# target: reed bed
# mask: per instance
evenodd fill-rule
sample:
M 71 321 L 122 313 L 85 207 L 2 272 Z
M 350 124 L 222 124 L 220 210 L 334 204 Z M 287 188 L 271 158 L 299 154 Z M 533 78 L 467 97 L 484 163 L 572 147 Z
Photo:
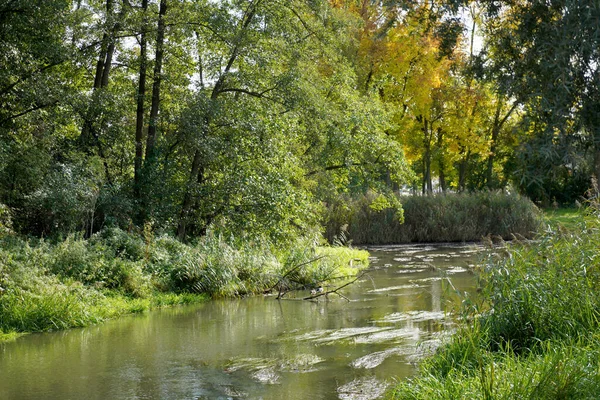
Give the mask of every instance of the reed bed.
M 486 192 L 423 196 L 414 196 L 398 197 L 401 210 L 391 202 L 388 207 L 380 207 L 381 195 L 370 192 L 363 196 L 351 198 L 343 198 L 329 204 L 325 219 L 326 237 L 332 243 L 341 235 L 355 243 L 362 245 L 407 243 L 416 242 L 459 242 L 478 241 L 487 236 L 509 240 L 516 236 L 523 238 L 533 238 L 540 227 L 541 213 L 533 203 L 525 197 L 497 192 Z

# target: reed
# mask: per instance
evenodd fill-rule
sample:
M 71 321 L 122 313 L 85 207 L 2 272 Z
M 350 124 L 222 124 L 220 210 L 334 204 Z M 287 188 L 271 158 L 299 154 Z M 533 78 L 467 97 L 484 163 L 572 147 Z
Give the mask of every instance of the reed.
M 586 223 L 578 229 L 556 231 L 551 227 L 534 243 L 509 245 L 505 257 L 491 259 L 482 271 L 483 288 L 482 302 L 464 310 L 465 319 L 464 326 L 432 356 L 422 363 L 420 374 L 417 378 L 399 385 L 389 394 L 390 398 L 405 399 L 450 398 L 504 399 L 521 398 L 598 398 L 600 394 L 600 372 L 598 361 L 600 353 L 600 294 L 597 290 L 600 280 L 600 260 L 596 254 L 600 241 L 600 224 L 597 215 L 585 219 Z
M 211 232 L 195 244 L 184 244 L 169 236 L 135 235 L 116 229 L 107 229 L 87 240 L 71 235 L 61 242 L 53 244 L 42 240 L 23 240 L 10 235 L 0 240 L 0 338 L 11 338 L 13 332 L 33 332 L 65 329 L 93 324 L 128 313 L 144 312 L 152 308 L 203 301 L 210 297 L 239 296 L 263 292 L 273 286 L 285 272 L 297 265 L 302 264 L 295 272 L 294 281 L 309 288 L 333 276 L 350 276 L 368 265 L 368 252 L 340 247 L 334 248 L 320 248 L 315 237 L 300 238 L 284 246 L 264 238 L 227 238 Z
M 441 195 L 400 197 L 402 212 L 393 206 L 382 208 L 377 203 L 381 196 L 370 192 L 363 196 L 351 198 L 343 198 L 329 205 L 325 218 L 326 238 L 333 243 L 342 230 L 353 244 L 391 244 L 417 242 L 457 242 L 478 241 L 487 236 L 491 236 L 508 240 L 514 237 L 532 238 L 540 228 L 541 213 L 529 199 L 516 195 L 510 195 L 499 192 L 485 192 Z

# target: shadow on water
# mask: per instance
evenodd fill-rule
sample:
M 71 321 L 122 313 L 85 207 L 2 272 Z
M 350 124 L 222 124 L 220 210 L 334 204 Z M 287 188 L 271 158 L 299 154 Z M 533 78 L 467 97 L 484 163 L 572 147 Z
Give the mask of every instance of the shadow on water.
M 0 399 L 303 399 L 310 398 L 373 399 L 381 395 L 393 379 L 414 375 L 416 360 L 436 348 L 441 337 L 453 330 L 453 291 L 474 293 L 476 281 L 470 269 L 484 249 L 476 245 L 419 245 L 414 246 L 388 246 L 371 248 L 371 270 L 366 278 L 343 290 L 350 302 L 333 297 L 315 302 L 292 300 L 277 301 L 271 297 L 213 301 L 205 304 L 161 310 L 142 315 L 127 317 L 98 326 L 55 333 L 29 335 L 14 342 L 0 345 Z

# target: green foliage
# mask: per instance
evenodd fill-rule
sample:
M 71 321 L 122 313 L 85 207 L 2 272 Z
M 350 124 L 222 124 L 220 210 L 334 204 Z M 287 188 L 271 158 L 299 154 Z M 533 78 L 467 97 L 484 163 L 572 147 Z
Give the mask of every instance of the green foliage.
M 531 354 L 521 357 L 508 353 L 494 360 L 490 357 L 489 362 L 476 366 L 470 374 L 454 368 L 444 379 L 434 375 L 425 375 L 411 382 L 401 384 L 388 394 L 389 398 L 398 399 L 518 399 L 596 399 L 600 394 L 600 375 L 598 371 L 597 358 L 600 354 L 600 346 L 596 343 L 589 345 L 571 345 L 563 343 L 546 343 L 543 354 Z
M 4 236 L 12 233 L 13 231 L 12 218 L 12 214 L 10 209 L 4 204 L 0 203 L 0 238 L 4 237 Z
M 484 319 L 490 342 L 492 347 L 509 345 L 516 352 L 533 348 L 539 341 L 554 339 L 564 340 L 584 336 L 598 327 L 600 296 L 593 288 L 600 282 L 600 271 L 596 253 L 597 245 L 600 239 L 600 232 L 597 223 L 590 223 L 581 233 L 567 234 L 563 237 L 554 233 L 545 236 L 538 245 L 511 249 L 510 255 L 499 264 L 489 268 L 485 276 L 488 281 L 486 294 L 489 298 L 495 313 Z
M 557 209 L 545 209 L 544 212 L 545 221 L 555 230 L 559 230 L 563 229 L 574 230 L 580 228 L 584 221 L 585 214 L 581 209 L 569 208 L 559 208 Z
M 488 20 L 485 25 L 486 47 L 481 56 L 490 78 L 496 80 L 501 91 L 519 100 L 526 114 L 523 131 L 528 134 L 518 150 L 513 180 L 532 198 L 549 204 L 555 200 L 561 203 L 572 203 L 585 193 L 590 184 L 591 175 L 600 175 L 599 119 L 597 111 L 600 106 L 599 75 L 600 47 L 600 30 L 597 21 L 600 16 L 600 9 L 594 4 L 573 0 L 552 0 L 547 2 L 533 1 L 516 2 L 508 1 L 482 3 Z
M 379 244 L 421 242 L 476 241 L 488 236 L 500 237 L 506 240 L 511 239 L 515 236 L 530 238 L 536 234 L 540 223 L 540 212 L 528 199 L 517 195 L 508 195 L 497 192 L 482 192 L 470 194 L 453 194 L 430 196 L 414 196 L 404 197 L 394 200 L 398 206 L 382 208 L 381 196 L 369 192 L 365 196 L 343 199 L 328 206 L 325 235 L 332 242 L 340 231 L 345 231 L 349 239 L 358 244 Z M 398 207 L 401 203 L 401 214 Z
M 111 242 L 95 244 L 82 240 L 76 240 L 71 237 L 53 248 L 52 255 L 49 266 L 51 271 L 62 278 L 71 278 L 84 284 L 121 290 L 123 293 L 137 297 L 145 297 L 150 287 L 150 282 L 148 278 L 143 272 L 143 264 L 139 261 L 132 261 L 124 257 L 122 253 L 117 253 L 120 247 L 111 248 Z

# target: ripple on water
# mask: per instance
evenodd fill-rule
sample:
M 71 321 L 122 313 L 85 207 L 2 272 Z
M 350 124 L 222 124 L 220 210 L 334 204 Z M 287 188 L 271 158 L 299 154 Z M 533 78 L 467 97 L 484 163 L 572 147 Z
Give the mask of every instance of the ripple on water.
M 469 270 L 465 268 L 459 267 L 453 267 L 451 268 L 446 270 L 446 273 L 451 274 L 461 273 L 468 272 Z
M 304 373 L 317 371 L 316 365 L 325 361 L 324 359 L 312 354 L 300 354 L 296 356 L 296 357 L 282 361 L 280 364 L 280 370 L 288 372 Z
M 406 361 L 412 363 L 417 363 L 425 357 L 434 353 L 436 349 L 440 346 L 442 342 L 441 338 L 433 338 L 420 342 L 418 346 L 412 348 L 410 354 L 407 354 Z
M 410 257 L 397 257 L 393 259 L 393 260 L 397 262 L 409 262 L 413 259 Z
M 416 273 L 420 273 L 426 271 L 426 269 L 418 268 L 403 268 L 395 271 L 395 273 L 400 274 Z
M 292 340 L 309 341 L 324 344 L 341 340 L 351 339 L 363 335 L 379 332 L 384 330 L 388 330 L 391 328 L 383 327 L 357 327 L 355 328 L 329 329 L 313 331 L 291 338 Z
M 424 340 L 417 345 L 406 345 L 385 350 L 371 353 L 354 360 L 350 364 L 350 366 L 356 369 L 372 369 L 377 367 L 382 364 L 385 360 L 392 356 L 402 356 L 406 363 L 416 363 L 428 355 L 432 354 L 439 346 L 442 342 L 440 338 L 433 338 L 431 339 Z
M 254 379 L 263 384 L 275 384 L 279 383 L 280 376 L 278 375 L 273 367 L 268 368 L 260 369 L 252 373 L 251 376 Z
M 421 330 L 416 327 L 405 327 L 407 328 L 395 329 L 387 329 L 377 332 L 365 335 L 358 336 L 353 339 L 356 344 L 370 344 L 390 342 L 395 342 L 401 339 L 410 339 L 414 341 L 419 341 L 421 334 Z
M 389 384 L 378 380 L 374 377 L 367 377 L 356 379 L 344 385 L 340 386 L 337 390 L 339 399 L 346 400 L 368 400 L 375 399 L 383 395 Z
M 389 314 L 385 316 L 381 319 L 375 322 L 394 323 L 406 321 L 419 322 L 433 320 L 440 320 L 445 319 L 448 314 L 444 312 L 440 311 L 409 311 L 405 312 L 400 312 Z
M 412 289 L 420 287 L 419 286 L 419 285 L 411 283 L 411 284 L 400 285 L 374 289 L 369 290 L 368 293 L 378 293 L 408 289 Z
M 426 278 L 410 280 L 411 283 L 417 284 L 423 282 L 429 282 L 440 281 L 445 278 L 439 277 L 428 277 L 430 278 Z
M 299 354 L 293 357 L 284 359 L 256 358 L 236 358 L 231 360 L 226 368 L 226 372 L 234 372 L 240 370 L 244 370 L 249 371 L 252 378 L 264 384 L 274 384 L 278 382 L 279 376 L 277 372 L 283 372 L 302 373 L 313 372 L 319 370 L 315 366 L 325 360 L 315 355 L 309 354 Z
M 350 364 L 353 368 L 358 369 L 358 368 L 371 369 L 376 367 L 383 363 L 388 357 L 395 355 L 402 354 L 402 350 L 399 348 L 394 348 L 386 350 L 372 353 L 359 358 L 355 360 Z

